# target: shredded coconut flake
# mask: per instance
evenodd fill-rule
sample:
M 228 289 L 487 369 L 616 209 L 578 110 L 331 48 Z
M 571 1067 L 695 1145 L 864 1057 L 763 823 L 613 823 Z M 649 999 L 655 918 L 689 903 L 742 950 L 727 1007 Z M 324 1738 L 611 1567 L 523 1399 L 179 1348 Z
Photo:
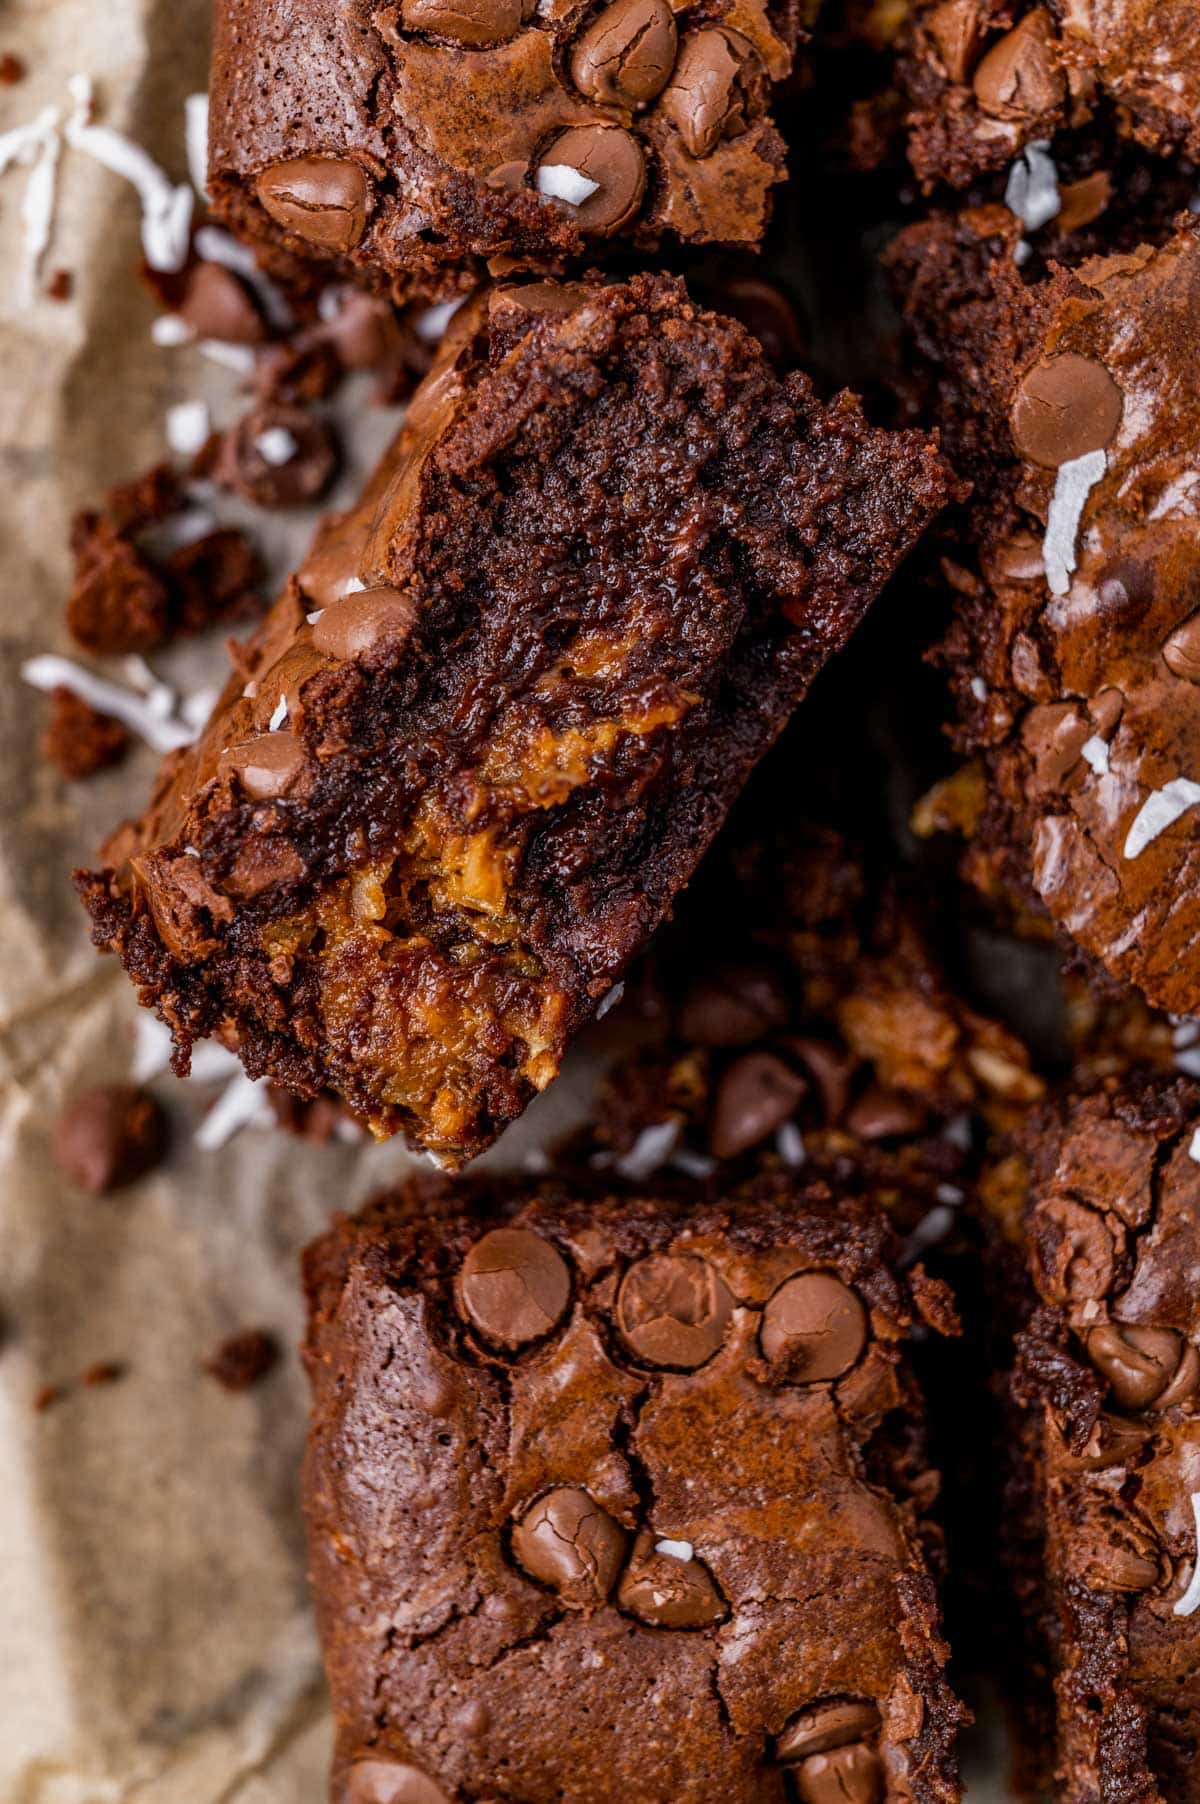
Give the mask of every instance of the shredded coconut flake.
M 1035 232 L 1056 216 L 1061 208 L 1056 166 L 1050 153 L 1050 144 L 1047 139 L 1029 143 L 1011 166 L 1005 192 L 1005 204 L 1021 220 L 1027 232 Z
M 1110 766 L 1109 746 L 1099 735 L 1094 735 L 1085 742 L 1081 749 L 1081 756 L 1096 774 L 1103 775 L 1108 773 Z
M 970 691 L 974 698 L 981 703 L 987 700 L 989 692 L 986 682 L 981 677 L 977 676 L 970 679 Z
M 180 717 L 199 734 L 207 723 L 220 694 L 219 688 L 205 687 L 183 698 L 179 708 Z
M 227 232 L 215 226 L 206 225 L 197 229 L 194 242 L 197 253 L 206 261 L 219 264 L 245 281 L 255 292 L 271 324 L 283 331 L 289 330 L 295 323 L 293 312 L 281 289 L 262 272 L 253 253 Z
M 425 342 L 437 342 L 443 337 L 452 318 L 462 305 L 465 297 L 460 298 L 431 306 L 417 315 L 413 323 L 413 328 L 417 336 Z
M 1191 1579 L 1184 1593 L 1173 1606 L 1173 1613 L 1179 1617 L 1191 1616 L 1200 1605 L 1200 1492 L 1192 1492 L 1191 1497 L 1197 1544 L 1197 1554 Z
M 44 692 L 63 686 L 98 710 L 119 720 L 139 736 L 157 753 L 164 754 L 193 743 L 197 732 L 181 720 L 164 715 L 157 692 L 147 697 L 98 676 L 72 660 L 53 654 L 45 654 L 28 660 L 21 666 L 22 677 L 30 685 Z
M 206 92 L 187 96 L 185 103 L 185 142 L 189 177 L 200 199 L 207 200 L 207 180 L 209 117 L 209 98 Z
M 131 1074 L 135 1084 L 144 1084 L 168 1068 L 174 1039 L 168 1026 L 144 1010 L 139 1010 L 136 1022 Z
M 676 1149 L 669 1162 L 670 1165 L 692 1179 L 703 1180 L 710 1176 L 717 1168 L 717 1162 L 714 1158 L 685 1147 Z
M 625 984 L 621 982 L 612 986 L 602 999 L 596 1010 L 596 1020 L 603 1019 L 621 1000 L 625 991 Z
M 909 1265 L 925 1251 L 943 1241 L 951 1230 L 955 1221 L 955 1210 L 947 1205 L 939 1204 L 928 1210 L 904 1243 L 900 1263 L 905 1266 Z
M 1190 1077 L 1200 1078 L 1200 1047 L 1184 1050 L 1177 1053 L 1174 1060 L 1174 1065 L 1177 1070 Z
M 1140 856 L 1147 846 L 1184 814 L 1200 802 L 1200 784 L 1185 778 L 1177 778 L 1149 794 L 1130 826 L 1124 845 L 1123 856 L 1132 861 Z
M 681 1134 L 681 1124 L 676 1118 L 645 1128 L 638 1136 L 630 1150 L 615 1162 L 615 1168 L 622 1177 L 632 1182 L 643 1181 L 661 1168 L 675 1151 Z
M 655 1547 L 655 1552 L 682 1562 L 687 1562 L 694 1558 L 694 1545 L 686 1540 L 663 1539 L 656 1542 Z
M 253 374 L 256 362 L 254 351 L 248 346 L 224 343 L 220 341 L 206 339 L 199 341 L 198 348 L 205 357 L 242 376 L 249 376 Z
M 325 609 L 318 609 L 306 614 L 307 624 L 314 625 L 323 617 Z
M 789 1168 L 797 1169 L 805 1164 L 807 1157 L 806 1149 L 802 1135 L 797 1125 L 792 1120 L 782 1124 L 776 1135 L 776 1149 L 780 1158 Z
M 230 1080 L 195 1132 L 194 1141 L 204 1151 L 214 1151 L 223 1146 L 244 1128 L 253 1125 L 272 1125 L 274 1118 L 266 1094 L 266 1079 L 252 1080 L 240 1069 Z
M 1200 1163 L 1200 1127 L 1194 1131 L 1190 1140 L 1188 1149 L 1189 1157 L 1195 1162 Z
M 288 720 L 288 707 L 286 699 L 281 696 L 270 718 L 268 731 L 273 732 L 279 731 Z
M 539 193 L 548 198 L 558 199 L 578 208 L 599 190 L 600 184 L 583 175 L 580 171 L 569 165 L 547 164 L 540 166 L 536 173 L 536 186 Z
M 200 540 L 216 529 L 217 523 L 215 516 L 205 509 L 194 506 L 147 527 L 138 537 L 138 544 L 154 558 L 168 557 L 176 550 Z
M 60 118 L 57 108 L 47 107 L 27 124 L 0 134 L 0 175 L 17 163 L 31 167 L 20 211 L 24 234 L 23 257 L 23 282 L 27 299 L 32 300 L 36 293 L 41 263 L 52 235 L 61 140 L 59 128 Z
M 153 342 L 161 348 L 178 348 L 191 342 L 195 336 L 194 331 L 181 316 L 167 313 L 156 318 L 151 327 L 151 337 Z
M 1043 543 L 1043 556 L 1050 592 L 1056 596 L 1067 595 L 1077 562 L 1076 549 L 1081 517 L 1091 489 L 1103 476 L 1107 467 L 1106 453 L 1100 448 L 1061 465 L 1058 470 Z
M 143 148 L 112 128 L 93 124 L 93 95 L 90 77 L 81 74 L 72 77 L 69 86 L 74 105 L 63 129 L 67 144 L 130 183 L 137 190 L 142 208 L 142 246 L 148 265 L 159 272 L 176 273 L 184 267 L 189 254 L 194 197 L 190 185 L 174 185 Z
M 275 427 L 262 432 L 255 440 L 256 447 L 266 463 L 273 467 L 281 467 L 292 461 L 299 449 L 299 444 L 294 435 L 284 427 Z
M 175 405 L 168 409 L 166 420 L 166 439 L 171 450 L 179 456 L 194 456 L 205 444 L 210 434 L 211 422 L 208 406 L 202 401 L 196 400 Z

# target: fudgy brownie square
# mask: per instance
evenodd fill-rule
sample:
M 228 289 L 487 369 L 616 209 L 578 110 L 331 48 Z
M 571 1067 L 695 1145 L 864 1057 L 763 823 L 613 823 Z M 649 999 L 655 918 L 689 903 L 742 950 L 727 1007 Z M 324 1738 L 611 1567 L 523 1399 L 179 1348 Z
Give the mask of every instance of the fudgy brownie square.
M 763 1181 L 715 1207 L 651 1196 L 584 1196 L 553 1181 L 527 1190 L 390 1195 L 335 1227 L 307 1253 L 313 1410 L 304 1484 L 312 1574 L 337 1721 L 334 1793 L 340 1804 L 427 1804 L 506 1799 L 538 1804 L 607 1804 L 616 1799 L 712 1804 L 849 1804 L 959 1797 L 954 1738 L 962 1710 L 944 1682 L 930 1510 L 938 1486 L 924 1450 L 921 1405 L 902 1347 L 917 1322 L 954 1331 L 947 1293 L 918 1272 L 901 1278 L 885 1218 L 849 1197 Z
M 934 373 L 933 394 L 951 452 L 977 487 L 945 569 L 956 599 L 956 623 L 944 648 L 962 719 L 960 743 L 986 775 L 986 799 L 971 856 L 984 887 L 1025 889 L 1092 960 L 1172 1013 L 1200 1011 L 1200 710 L 1200 540 L 1196 528 L 1195 438 L 1200 409 L 1200 221 L 1184 216 L 1160 238 L 1025 281 L 1013 258 L 1019 227 L 1003 209 L 981 208 L 909 228 L 889 251 L 916 338 Z
M 1012 1390 L 1019 1432 L 1013 1449 L 1025 1466 L 1011 1495 L 1024 1498 L 1022 1589 L 1027 1595 L 1035 1652 L 1024 1676 L 1043 1668 L 1053 1686 L 1056 1749 L 1038 1749 L 1063 1804 L 1092 1804 L 1102 1799 L 1186 1802 L 1200 1798 L 1200 1419 L 1200 1315 L 1196 1277 L 1200 1256 L 1200 1086 L 1151 1080 L 1116 1084 L 1086 1099 L 1071 1098 L 1045 1115 L 1029 1138 L 1029 1193 L 1024 1240 L 1037 1301 L 1022 1332 Z M 1035 1584 L 1029 1549 L 1040 1549 L 1041 1569 Z
M 382 1136 L 400 1130 L 450 1164 L 480 1151 L 555 1075 L 568 1040 L 595 1011 L 687 882 L 746 777 L 946 495 L 951 478 L 926 436 L 872 430 L 848 395 L 821 403 L 804 377 L 778 378 L 744 328 L 694 307 L 677 281 L 643 276 L 628 283 L 495 288 L 467 305 L 358 508 L 333 522 L 249 644 L 198 744 L 166 760 L 146 815 L 103 848 L 104 868 L 78 878 L 99 945 L 119 952 L 143 999 L 171 1023 L 184 1057 L 193 1038 L 219 1032 L 248 1065 L 304 1095 L 334 1090 Z
M 806 6 L 801 0 L 716 0 L 694 8 L 655 0 L 531 4 L 524 0 L 218 0 L 212 78 L 210 187 L 216 212 L 239 235 L 287 253 L 328 260 L 387 283 L 396 297 L 461 290 L 485 273 L 560 272 L 565 262 L 616 247 L 652 250 L 664 236 L 682 242 L 758 244 L 768 219 L 771 189 L 785 174 L 784 144 L 769 115 L 772 86 L 788 75 Z

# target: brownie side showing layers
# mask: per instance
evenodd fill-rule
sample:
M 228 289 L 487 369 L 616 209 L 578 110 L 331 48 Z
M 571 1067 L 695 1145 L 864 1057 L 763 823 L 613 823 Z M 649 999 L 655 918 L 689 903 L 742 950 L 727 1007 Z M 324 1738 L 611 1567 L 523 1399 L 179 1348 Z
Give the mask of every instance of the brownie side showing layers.
M 1004 252 L 1009 242 L 991 210 L 913 228 L 891 251 L 921 347 L 936 369 L 936 403 L 951 451 L 979 484 L 967 527 L 977 551 L 946 566 L 958 596 L 957 622 L 944 651 L 959 701 L 963 747 L 984 760 L 989 802 L 973 850 L 979 872 L 1026 883 L 1086 955 L 1172 1013 L 1200 1011 L 1200 786 L 1200 632 L 1195 439 L 1200 410 L 1200 224 L 1189 219 L 1161 246 L 1086 260 L 1026 288 Z
M 330 260 L 390 284 L 396 298 L 460 290 L 485 273 L 559 272 L 565 261 L 618 246 L 651 251 L 664 236 L 682 241 L 757 244 L 765 230 L 772 187 L 784 176 L 784 145 L 769 116 L 771 87 L 789 73 L 800 25 L 800 0 L 723 0 L 691 10 L 656 0 L 619 0 L 533 9 L 519 0 L 399 0 L 219 0 L 214 44 L 210 186 L 217 214 L 239 235 L 287 253 Z
M 1026 1224 L 1028 1261 L 1039 1303 L 1021 1337 L 1013 1394 L 1029 1425 L 1023 1441 L 1044 1536 L 1044 1607 L 1054 1677 L 1059 1795 L 1069 1804 L 1095 1804 L 1100 1799 L 1190 1801 L 1200 1798 L 1200 1349 L 1200 1311 L 1196 1275 L 1200 1260 L 1200 1086 L 1136 1081 L 1060 1107 L 1032 1134 L 1031 1182 Z
M 900 70 L 908 101 L 909 154 L 915 171 L 928 188 L 941 181 L 963 189 L 985 172 L 1001 170 L 1026 146 L 1102 117 L 1107 124 L 1155 152 L 1200 158 L 1200 67 L 1196 55 L 1200 18 L 1196 0 L 1168 0 L 1164 6 L 1145 0 L 1058 0 L 1050 7 L 999 0 L 918 0 L 903 38 Z
M 146 815 L 103 850 L 107 868 L 78 879 L 100 946 L 119 951 L 142 996 L 172 1024 L 184 1056 L 193 1037 L 221 1032 L 248 1065 L 307 1095 L 330 1087 L 384 1135 L 399 1130 L 451 1163 L 481 1150 L 555 1074 L 568 1038 L 590 1016 L 687 881 L 746 776 L 947 493 L 947 472 L 927 438 L 870 430 L 850 397 L 821 405 L 804 378 L 777 379 L 743 328 L 697 311 L 670 279 L 639 278 L 628 284 L 495 290 L 466 310 L 358 510 L 333 524 L 246 649 L 200 743 L 166 762 Z
M 955 1745 L 961 1710 L 944 1680 L 928 1508 L 937 1489 L 924 1452 L 920 1404 L 901 1346 L 921 1308 L 935 1329 L 954 1331 L 942 1287 L 895 1275 L 891 1235 L 878 1214 L 825 1192 L 759 1184 L 720 1208 L 645 1197 L 582 1197 L 553 1183 L 508 1195 L 458 1192 L 432 1208 L 415 1195 L 389 1195 L 315 1244 L 307 1256 L 313 1410 L 305 1483 L 312 1574 L 338 1726 L 334 1793 L 340 1804 L 397 1799 L 583 1804 L 669 1799 L 691 1804 L 957 1799 Z

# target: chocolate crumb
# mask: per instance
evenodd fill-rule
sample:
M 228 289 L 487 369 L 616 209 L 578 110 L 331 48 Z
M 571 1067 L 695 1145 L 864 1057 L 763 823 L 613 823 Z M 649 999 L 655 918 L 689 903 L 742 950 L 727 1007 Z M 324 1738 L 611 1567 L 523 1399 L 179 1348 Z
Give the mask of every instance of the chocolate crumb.
M 58 269 L 52 275 L 46 286 L 46 294 L 49 299 L 59 302 L 65 302 L 71 300 L 74 290 L 74 277 L 71 271 L 64 269 Z
M 26 66 L 23 60 L 10 51 L 0 55 L 0 84 L 7 86 L 14 86 L 24 80 L 27 72 Z
M 33 1408 L 38 1413 L 43 1413 L 65 1398 L 67 1394 L 67 1386 L 55 1384 L 48 1384 L 39 1388 L 35 1395 L 33 1402 Z
M 247 1390 L 260 1381 L 276 1364 L 280 1356 L 279 1344 L 273 1335 L 262 1329 L 249 1329 L 234 1335 L 221 1344 L 203 1368 L 225 1388 L 234 1392 Z
M 42 755 L 68 780 L 82 780 L 118 762 L 125 755 L 131 736 L 122 723 L 96 709 L 72 691 L 60 686 L 50 693 L 48 718 L 41 742 Z
M 97 1362 L 88 1368 L 81 1374 L 80 1383 L 87 1388 L 96 1388 L 106 1386 L 120 1381 L 127 1374 L 127 1366 L 118 1362 Z

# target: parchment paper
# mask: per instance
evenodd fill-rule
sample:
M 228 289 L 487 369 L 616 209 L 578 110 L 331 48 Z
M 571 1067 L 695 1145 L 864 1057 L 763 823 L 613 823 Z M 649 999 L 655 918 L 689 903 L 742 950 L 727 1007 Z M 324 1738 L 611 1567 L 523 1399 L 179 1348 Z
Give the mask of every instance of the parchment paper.
M 217 1153 L 202 1153 L 191 1136 L 211 1092 L 156 1079 L 175 1131 L 167 1164 L 130 1190 L 99 1202 L 79 1195 L 49 1158 L 50 1129 L 65 1100 L 84 1084 L 123 1079 L 130 1067 L 136 1004 L 114 961 L 96 959 L 66 877 L 117 820 L 141 807 L 155 762 L 145 749 L 87 785 L 66 787 L 36 754 L 45 701 L 18 680 L 20 662 L 35 651 L 72 651 L 62 626 L 71 513 L 163 456 L 166 407 L 203 396 L 221 425 L 237 415 L 236 380 L 189 350 L 159 350 L 149 338 L 154 308 L 132 276 L 140 246 L 138 200 L 116 176 L 67 151 L 62 164 L 55 232 L 44 270 L 72 272 L 72 301 L 29 304 L 19 292 L 21 170 L 0 180 L 0 1320 L 0 1804 L 316 1804 L 324 1798 L 330 1730 L 305 1582 L 297 1482 L 307 1397 L 295 1348 L 303 1326 L 296 1256 L 336 1208 L 352 1208 L 409 1162 L 400 1147 L 301 1144 L 282 1133 L 248 1129 Z M 183 100 L 207 84 L 207 0 L 0 0 L 0 47 L 27 62 L 28 79 L 0 92 L 0 132 L 65 99 L 68 77 L 81 70 L 95 77 L 101 118 L 148 148 L 176 180 L 184 179 Z M 603 1028 L 489 1159 L 511 1165 L 580 1117 L 607 1037 Z M 247 1394 L 231 1395 L 202 1371 L 202 1361 L 235 1329 L 269 1327 L 288 1349 L 280 1368 Z M 346 498 L 399 419 L 371 408 L 361 387 L 342 406 L 353 463 L 341 487 Z M 216 639 L 153 660 L 184 692 L 219 679 L 225 662 Z M 254 518 L 280 574 L 306 544 L 313 521 Z M 122 1381 L 97 1389 L 70 1382 L 102 1360 L 126 1366 Z M 40 1387 L 69 1384 L 53 1409 L 34 1411 Z

